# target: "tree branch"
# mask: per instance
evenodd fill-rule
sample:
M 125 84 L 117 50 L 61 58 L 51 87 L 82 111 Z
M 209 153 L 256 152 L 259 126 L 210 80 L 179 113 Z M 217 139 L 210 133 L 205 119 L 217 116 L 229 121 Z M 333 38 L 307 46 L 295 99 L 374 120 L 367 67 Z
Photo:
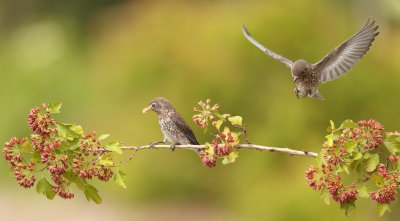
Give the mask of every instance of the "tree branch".
M 314 152 L 305 151 L 301 150 L 295 150 L 287 148 L 271 147 L 264 146 L 252 144 L 240 144 L 235 147 L 242 149 L 243 148 L 253 149 L 262 151 L 273 152 L 278 152 L 287 153 L 290 155 L 297 155 L 301 156 L 312 157 L 314 158 L 318 156 L 318 154 Z M 128 150 L 136 150 L 149 149 L 166 148 L 170 148 L 170 145 L 154 145 L 152 148 L 149 144 L 144 146 L 127 146 L 121 147 L 121 149 Z M 203 145 L 176 145 L 175 148 L 178 149 L 187 149 L 192 150 L 199 149 L 203 149 L 207 146 Z M 224 144 L 219 144 L 222 145 Z

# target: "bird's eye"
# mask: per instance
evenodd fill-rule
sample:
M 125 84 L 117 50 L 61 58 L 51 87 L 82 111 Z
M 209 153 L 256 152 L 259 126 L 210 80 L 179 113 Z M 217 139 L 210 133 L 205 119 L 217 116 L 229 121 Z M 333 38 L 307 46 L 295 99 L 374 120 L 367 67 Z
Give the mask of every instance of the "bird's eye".
M 156 103 L 152 103 L 151 106 L 154 107 L 156 106 Z

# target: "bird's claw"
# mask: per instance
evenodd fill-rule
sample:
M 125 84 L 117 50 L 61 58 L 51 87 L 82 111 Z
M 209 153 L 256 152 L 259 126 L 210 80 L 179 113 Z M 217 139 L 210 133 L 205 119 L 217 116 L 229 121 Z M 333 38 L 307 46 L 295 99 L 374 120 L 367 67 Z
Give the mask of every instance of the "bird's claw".
M 295 88 L 294 90 L 295 96 L 296 94 L 297 99 L 299 99 L 299 92 L 297 88 Z
M 160 142 L 153 142 L 149 143 L 149 148 L 155 148 L 155 145 L 157 145 L 161 143 L 164 143 L 162 142 L 158 141 Z
M 174 144 L 171 144 L 170 148 L 173 152 L 175 149 L 176 143 L 172 143 Z

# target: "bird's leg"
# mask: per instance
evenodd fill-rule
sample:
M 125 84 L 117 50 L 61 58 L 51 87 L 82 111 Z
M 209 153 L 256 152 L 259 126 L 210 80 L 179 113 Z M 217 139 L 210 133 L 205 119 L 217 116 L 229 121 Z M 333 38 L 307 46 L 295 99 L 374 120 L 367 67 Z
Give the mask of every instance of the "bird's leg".
M 295 88 L 294 90 L 294 94 L 295 93 L 297 98 L 299 99 L 299 92 L 298 88 Z
M 171 144 L 170 148 L 173 152 L 175 150 L 175 146 L 180 144 L 181 143 L 177 143 L 175 142 Z
M 158 142 L 153 142 L 149 143 L 149 148 L 154 148 L 156 144 L 157 145 L 163 143 L 165 143 L 165 141 L 156 141 Z

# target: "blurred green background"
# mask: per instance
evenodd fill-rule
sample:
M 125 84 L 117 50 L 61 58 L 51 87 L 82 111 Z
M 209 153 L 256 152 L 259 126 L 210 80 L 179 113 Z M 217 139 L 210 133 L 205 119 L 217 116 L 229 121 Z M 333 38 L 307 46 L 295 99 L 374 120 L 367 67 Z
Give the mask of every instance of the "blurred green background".
M 159 1 L 143 0 L 128 1 L 118 0 L 75 0 L 65 1 L 43 0 L 1 0 L 0 5 L 0 69 L 1 79 L 0 140 L 5 141 L 14 136 L 25 137 L 29 132 L 26 122 L 26 116 L 30 108 L 44 102 L 59 101 L 64 103 L 62 114 L 56 118 L 61 121 L 79 123 L 87 130 L 112 134 L 111 139 L 121 141 L 127 145 L 142 145 L 162 139 L 155 114 L 142 115 L 141 110 L 155 97 L 162 96 L 168 98 L 194 128 L 194 124 L 190 119 L 197 101 L 209 98 L 220 103 L 222 112 L 242 115 L 248 125 L 250 139 L 253 143 L 319 152 L 330 118 L 338 123 L 349 118 L 356 121 L 373 118 L 384 124 L 387 130 L 399 130 L 400 54 L 400 0 L 320 0 L 247 0 Z M 34 191 L 21 189 L 9 174 L 5 160 L 0 160 L 0 214 L 1 220 L 85 220 L 336 220 L 377 220 L 375 204 L 369 200 L 362 199 L 357 202 L 358 209 L 347 219 L 337 205 L 326 206 L 319 198 L 319 194 L 306 185 L 304 173 L 308 165 L 314 163 L 314 159 L 242 149 L 237 163 L 227 166 L 218 165 L 215 169 L 204 168 L 192 151 L 151 150 L 138 152 L 134 158 L 121 168 L 127 173 L 128 189 L 122 189 L 111 182 L 97 184 L 104 201 L 100 206 L 88 201 L 78 190 L 74 200 L 48 200 Z M 241 25 L 245 23 L 255 38 L 272 50 L 293 60 L 302 58 L 314 63 L 358 30 L 370 16 L 376 19 L 381 33 L 366 56 L 346 76 L 319 87 L 326 101 L 311 99 L 298 100 L 292 91 L 294 87 L 289 71 L 285 66 L 264 54 L 245 39 L 241 32 Z M 392 204 L 392 212 L 379 220 L 400 220 L 400 202 Z M 201 143 L 211 139 L 198 128 L 193 129 Z

